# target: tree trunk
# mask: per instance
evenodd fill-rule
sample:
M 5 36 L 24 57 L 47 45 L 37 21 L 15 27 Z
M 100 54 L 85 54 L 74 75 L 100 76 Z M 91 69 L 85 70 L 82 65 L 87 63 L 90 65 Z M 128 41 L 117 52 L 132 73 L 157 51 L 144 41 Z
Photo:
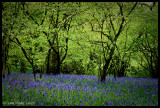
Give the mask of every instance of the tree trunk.
M 4 43 L 2 45 L 2 55 L 3 53 L 2 58 L 2 66 L 3 64 L 2 71 L 2 77 L 5 78 L 6 64 L 6 41 L 4 41 Z
M 35 67 L 33 66 L 32 65 L 34 77 L 34 78 L 36 82 L 36 76 Z
M 42 77 L 42 67 L 41 65 L 40 76 L 40 80 Z
M 56 74 L 60 74 L 60 64 L 61 66 L 60 61 L 60 56 L 58 54 L 57 59 L 57 63 L 58 61 L 57 66 L 57 70 Z
M 111 60 L 111 58 L 106 60 L 105 61 L 105 65 L 103 67 L 103 71 L 101 72 L 104 72 L 100 75 L 102 75 L 101 78 L 101 82 L 105 82 L 106 72 L 109 66 L 109 64 Z
M 116 69 L 114 72 L 114 78 L 116 82 Z
M 21 73 L 26 73 L 26 67 L 24 62 L 22 60 L 21 63 L 21 71 L 20 69 Z
M 33 63 L 33 59 L 31 59 L 29 55 L 28 55 L 26 51 L 21 45 L 20 41 L 19 41 L 17 37 L 16 40 L 18 43 L 18 44 L 14 41 L 12 42 L 14 42 L 19 46 L 20 46 L 23 53 L 30 64 L 31 64 L 33 71 L 35 81 L 36 81 L 36 77 L 35 70 Z
M 11 70 L 10 66 L 6 66 L 8 67 L 8 77 L 10 74 L 10 68 Z
M 54 75 L 57 74 L 57 70 L 58 64 L 57 55 L 54 51 L 50 54 L 52 54 L 52 58 L 51 61 L 52 65 L 51 66 L 52 72 Z
M 47 68 L 46 73 L 49 74 L 50 74 L 49 63 L 50 59 L 50 55 L 51 49 L 49 49 L 47 59 Z
M 2 65 L 3 63 L 2 73 L 2 77 L 5 78 L 5 70 L 6 66 L 5 68 L 6 62 L 4 59 L 4 57 L 2 57 L 3 61 Z
M 105 82 L 106 72 L 107 68 L 107 64 L 106 63 L 103 67 L 102 73 L 101 76 L 101 82 Z

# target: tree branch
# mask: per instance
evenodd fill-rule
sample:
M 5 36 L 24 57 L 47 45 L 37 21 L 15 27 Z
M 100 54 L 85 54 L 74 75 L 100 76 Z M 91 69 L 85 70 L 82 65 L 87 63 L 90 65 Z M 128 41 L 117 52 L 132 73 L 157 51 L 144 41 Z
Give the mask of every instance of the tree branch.
M 48 34 L 44 31 L 43 32 L 47 37 L 47 39 L 50 45 L 54 52 L 58 55 L 58 51 L 56 51 L 54 47 L 53 47 L 51 42 L 48 38 Z M 53 42 L 53 44 L 54 44 L 54 43 Z
M 63 61 L 66 57 L 68 49 L 68 38 L 66 38 L 66 45 L 65 54 L 61 61 L 59 62 L 62 63 Z
M 32 63 L 33 59 L 31 59 L 27 52 L 25 50 L 21 45 L 20 41 L 19 41 L 17 37 L 16 40 L 18 42 L 17 46 L 18 44 L 21 48 L 21 49 L 23 52 L 26 58 L 30 63 L 33 67 L 33 61 Z M 28 56 L 27 57 L 27 55 L 28 55 Z M 31 62 L 31 60 L 32 60 L 32 61 Z
M 127 16 L 129 16 L 131 13 L 135 8 L 138 3 L 139 2 L 136 2 L 130 11 Z
M 112 21 L 110 16 L 110 20 L 111 26 L 114 32 L 114 35 L 116 35 L 116 31 L 115 31 Z
M 42 25 L 45 19 L 45 17 L 47 13 L 47 9 L 45 9 L 45 15 L 43 19 L 42 20 L 41 24 L 39 25 Z
M 30 14 L 28 11 L 26 12 L 25 13 L 30 16 L 27 17 L 29 17 L 39 26 L 38 22 L 34 19 L 31 15 L 39 9 L 36 9 L 35 11 Z

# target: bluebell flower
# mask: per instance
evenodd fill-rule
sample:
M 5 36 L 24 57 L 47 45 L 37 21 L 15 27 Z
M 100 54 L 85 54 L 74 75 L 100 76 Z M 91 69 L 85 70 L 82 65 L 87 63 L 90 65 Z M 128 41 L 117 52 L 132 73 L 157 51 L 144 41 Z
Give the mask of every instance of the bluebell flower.
M 109 101 L 108 104 L 110 106 L 112 106 L 113 102 L 113 100 L 111 101 Z
M 43 97 L 44 97 L 49 93 L 43 93 Z
M 80 103 L 83 103 L 82 99 L 81 101 L 80 99 Z
M 43 106 L 43 102 L 41 102 L 41 106 Z
M 82 102 L 81 106 L 85 106 L 84 102 L 83 104 Z
M 143 97 L 145 94 L 145 98 L 151 100 L 156 97 L 155 96 L 158 96 L 158 80 L 134 78 L 127 78 L 121 77 L 123 78 L 117 78 L 116 82 L 111 80 L 114 80 L 114 77 L 106 77 L 108 78 L 106 81 L 106 85 L 103 85 L 97 81 L 97 77 L 93 76 L 85 75 L 80 76 L 76 75 L 61 75 L 55 76 L 45 75 L 43 76 L 47 79 L 45 81 L 39 82 L 32 81 L 28 82 L 25 83 L 24 88 L 20 87 L 24 84 L 21 80 L 20 82 L 16 80 L 10 81 L 16 76 L 12 76 L 12 78 L 10 78 L 2 80 L 2 87 L 5 83 L 5 87 L 3 87 L 2 88 L 2 96 L 4 96 L 4 90 L 5 92 L 8 88 L 8 95 L 12 96 L 15 89 L 15 88 L 21 90 L 21 91 L 26 90 L 29 88 L 41 87 L 45 87 L 41 90 L 39 89 L 32 94 L 32 97 L 25 96 L 31 101 L 34 100 L 35 96 L 37 96 L 35 93 L 40 93 L 41 92 L 44 94 L 38 95 L 38 99 L 39 98 L 44 98 L 45 102 L 44 100 L 43 105 L 48 99 L 45 99 L 45 98 L 47 94 L 45 90 L 49 90 L 48 91 L 54 87 L 55 88 L 51 91 L 54 92 L 50 95 L 53 95 L 54 99 L 56 99 L 58 89 L 61 90 L 62 94 L 66 94 L 66 97 L 70 100 L 75 98 L 74 95 L 67 95 L 65 92 L 69 90 L 70 91 L 74 93 L 75 92 L 74 90 L 83 92 L 82 96 L 85 99 L 81 102 L 77 102 L 81 104 L 77 104 L 79 105 L 84 105 L 83 101 L 88 102 L 87 106 L 88 105 L 92 105 L 92 100 L 91 103 L 88 97 L 92 97 L 95 91 L 100 92 L 103 94 L 97 97 L 100 98 L 104 98 L 108 96 L 108 92 L 112 91 L 112 93 L 116 93 L 117 96 L 120 96 L 127 92 L 130 92 L 133 99 L 129 101 L 125 99 L 127 97 L 122 98 L 119 102 L 119 100 L 112 101 L 114 100 L 108 101 L 103 105 L 125 105 L 127 104 L 132 106 L 135 99 L 136 101 L 139 96 L 137 96 L 137 90 L 140 91 L 140 88 L 145 90 L 141 94 Z M 157 97 L 157 101 L 148 101 L 148 103 L 141 104 L 143 105 L 158 105 L 158 97 Z M 97 96 L 96 96 L 94 97 L 93 98 L 93 104 L 94 102 L 94 98 L 96 102 Z M 141 103 L 135 102 L 135 105 L 140 105 L 142 102 Z M 76 98 L 80 98 L 80 94 L 79 93 Z M 29 76 L 33 78 L 33 74 L 29 74 L 32 76 Z M 41 105 L 42 104 L 39 100 L 39 105 Z M 17 75 L 23 75 L 19 73 L 18 73 Z M 23 98 L 19 99 L 23 101 Z M 8 82 L 12 82 L 10 83 L 8 85 Z M 65 99 L 64 102 L 66 102 Z M 27 74 L 22 74 L 25 75 Z M 10 85 L 11 87 L 8 86 Z
M 70 96 L 69 99 L 70 100 L 71 100 Z
M 54 102 L 53 106 L 57 106 L 55 102 Z
M 36 104 L 39 105 L 39 101 L 37 99 Z
M 66 100 L 64 100 L 64 103 L 66 103 Z

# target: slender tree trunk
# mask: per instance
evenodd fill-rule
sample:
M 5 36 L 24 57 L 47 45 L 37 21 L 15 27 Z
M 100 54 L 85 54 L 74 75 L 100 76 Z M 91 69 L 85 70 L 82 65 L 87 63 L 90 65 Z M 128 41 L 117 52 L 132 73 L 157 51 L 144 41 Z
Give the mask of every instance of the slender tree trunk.
M 61 66 L 60 61 L 60 57 L 58 53 L 57 59 L 57 63 L 58 61 L 57 66 L 57 72 L 55 73 L 60 74 L 60 64 Z
M 42 77 L 42 67 L 41 65 L 40 76 L 40 80 Z
M 18 44 L 14 41 L 12 42 L 14 42 L 19 46 L 20 46 L 23 53 L 30 64 L 31 64 L 33 71 L 35 81 L 36 81 L 36 77 L 35 70 L 33 63 L 33 59 L 31 59 L 29 55 L 28 55 L 26 51 L 21 45 L 20 41 L 19 41 L 17 37 L 16 40 L 18 43 Z
M 20 69 L 21 73 L 26 73 L 26 67 L 24 62 L 22 60 L 21 63 L 21 71 Z
M 52 54 L 52 58 L 51 61 L 52 65 L 51 66 L 52 72 L 55 76 L 57 73 L 57 68 L 58 64 L 57 61 L 58 63 L 57 56 L 57 55 L 54 51 L 50 54 Z
M 101 82 L 105 82 L 106 72 L 107 68 L 107 64 L 106 64 L 103 66 L 103 70 L 101 71 L 103 71 L 101 75 Z
M 109 66 L 109 64 L 111 60 L 111 58 L 106 60 L 105 61 L 105 66 L 104 64 L 103 69 L 102 73 L 103 71 L 101 78 L 101 82 L 105 82 L 106 78 L 105 80 L 106 74 L 106 72 Z
M 3 53 L 2 58 L 2 66 L 3 64 L 2 71 L 2 77 L 5 78 L 6 64 L 6 42 L 4 38 L 4 43 L 2 45 L 2 55 Z
M 6 57 L 2 57 L 3 61 L 2 65 L 3 63 L 2 73 L 2 77 L 5 78 L 5 73 L 6 69 L 5 71 L 6 67 L 6 61 L 3 59 Z
M 47 63 L 47 68 L 46 73 L 49 74 L 50 72 L 49 67 L 50 55 L 51 50 L 50 48 L 48 52 Z
M 10 73 L 11 69 L 9 65 L 8 68 L 8 76 L 9 76 L 11 72 Z
M 34 78 L 36 82 L 36 76 L 35 67 L 33 66 L 32 65 L 34 77 Z

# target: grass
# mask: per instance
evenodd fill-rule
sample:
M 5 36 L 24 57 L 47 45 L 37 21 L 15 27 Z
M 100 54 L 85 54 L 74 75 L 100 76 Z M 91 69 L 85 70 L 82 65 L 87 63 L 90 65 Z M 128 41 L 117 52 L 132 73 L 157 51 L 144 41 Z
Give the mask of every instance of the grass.
M 2 105 L 5 106 L 61 106 L 158 106 L 158 79 L 145 78 L 141 78 L 121 77 L 116 79 L 116 82 L 113 77 L 106 77 L 106 83 L 101 84 L 96 76 L 84 75 L 43 75 L 42 79 L 39 79 L 39 75 L 37 75 L 37 81 L 35 82 L 32 74 L 28 73 L 11 73 L 10 77 L 2 80 Z

